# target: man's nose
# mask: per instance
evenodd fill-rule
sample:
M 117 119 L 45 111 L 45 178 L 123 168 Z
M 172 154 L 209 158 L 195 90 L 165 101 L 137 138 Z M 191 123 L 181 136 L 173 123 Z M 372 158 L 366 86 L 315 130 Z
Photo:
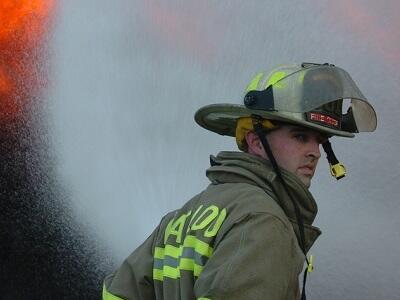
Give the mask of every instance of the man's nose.
M 309 147 L 308 151 L 307 156 L 314 157 L 315 159 L 319 159 L 321 156 L 320 148 L 320 144 L 316 141 L 313 141 L 309 143 Z

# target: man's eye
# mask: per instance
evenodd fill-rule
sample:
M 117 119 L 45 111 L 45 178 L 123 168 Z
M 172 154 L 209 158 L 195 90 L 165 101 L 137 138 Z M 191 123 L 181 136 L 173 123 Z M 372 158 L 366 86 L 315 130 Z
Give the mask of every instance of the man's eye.
M 301 142 L 306 142 L 307 140 L 307 136 L 304 134 L 297 134 L 293 137 L 295 137 L 295 139 Z

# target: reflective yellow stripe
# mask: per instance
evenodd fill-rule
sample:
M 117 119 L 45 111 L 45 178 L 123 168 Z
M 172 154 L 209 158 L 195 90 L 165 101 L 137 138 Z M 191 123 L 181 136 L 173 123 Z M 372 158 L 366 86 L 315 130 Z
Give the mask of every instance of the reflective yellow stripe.
M 191 258 L 182 258 L 180 259 L 179 268 L 183 270 L 193 271 L 194 269 L 194 265 L 195 263 L 193 259 Z
M 211 300 L 213 299 L 202 297 L 198 298 L 196 299 L 198 300 Z
M 164 259 L 164 248 L 159 247 L 155 247 L 154 254 L 154 258 L 160 259 Z
M 257 74 L 256 75 L 251 81 L 248 86 L 247 85 L 246 92 L 248 92 L 253 90 L 257 90 L 258 88 L 259 83 L 264 74 L 261 72 Z
M 209 258 L 210 257 L 211 257 L 213 250 L 213 248 L 206 243 L 198 239 L 194 236 L 189 235 L 185 238 L 183 246 L 185 247 L 189 247 L 194 248 L 196 252 Z
M 265 88 L 266 88 L 270 85 L 273 85 L 280 80 L 286 76 L 286 73 L 282 71 L 278 71 L 276 72 L 270 76 L 266 84 Z
M 161 281 L 163 281 L 163 270 L 157 269 L 153 269 L 153 279 Z
M 164 277 L 168 277 L 173 279 L 177 279 L 180 278 L 180 271 L 178 266 L 178 268 L 174 268 L 169 266 L 164 266 L 163 269 L 163 275 Z
M 106 287 L 104 286 L 106 285 L 103 285 L 102 298 L 104 300 L 123 300 L 123 299 L 116 296 L 107 291 Z
M 167 245 L 166 244 L 164 253 L 165 257 L 167 255 L 174 258 L 179 258 L 182 254 L 183 246 L 177 247 L 171 245 Z
M 194 260 L 190 259 L 181 259 L 180 261 L 180 265 L 176 268 L 175 268 L 168 266 L 164 266 L 162 270 L 153 269 L 153 279 L 159 280 L 162 281 L 164 276 L 172 279 L 176 279 L 180 278 L 180 270 L 193 271 L 194 275 L 194 276 L 198 277 L 202 271 L 203 270 L 203 266 L 201 266 L 195 263 Z
M 198 277 L 202 271 L 203 270 L 203 266 L 202 266 L 195 264 L 194 263 L 194 268 L 193 273 L 194 271 L 194 276 Z
M 213 248 L 206 243 L 198 239 L 195 236 L 189 235 L 185 238 L 183 246 L 176 247 L 171 245 L 165 245 L 165 249 L 160 247 L 155 247 L 155 251 L 154 256 L 156 258 L 163 259 L 166 255 L 170 256 L 174 258 L 179 258 L 182 254 L 183 248 L 187 248 L 189 247 L 194 249 L 198 253 L 209 258 L 212 254 Z

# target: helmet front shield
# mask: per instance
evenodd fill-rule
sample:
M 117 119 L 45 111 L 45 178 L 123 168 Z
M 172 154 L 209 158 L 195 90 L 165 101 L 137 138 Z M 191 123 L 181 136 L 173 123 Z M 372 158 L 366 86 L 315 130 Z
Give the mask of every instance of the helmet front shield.
M 270 85 L 265 89 L 260 91 L 254 90 L 248 92 L 245 97 L 245 105 L 248 109 L 257 110 L 298 113 L 307 113 L 315 111 L 311 118 L 325 118 L 333 125 L 337 120 L 340 127 L 345 128 L 351 132 L 374 131 L 377 124 L 376 115 L 374 110 L 347 72 L 340 68 L 330 65 L 303 64 L 301 68 L 285 76 Z M 333 102 L 340 101 L 350 99 L 350 107 L 346 115 L 342 115 L 341 104 L 338 106 Z M 321 108 L 325 113 L 328 109 L 328 116 L 325 114 L 317 115 Z

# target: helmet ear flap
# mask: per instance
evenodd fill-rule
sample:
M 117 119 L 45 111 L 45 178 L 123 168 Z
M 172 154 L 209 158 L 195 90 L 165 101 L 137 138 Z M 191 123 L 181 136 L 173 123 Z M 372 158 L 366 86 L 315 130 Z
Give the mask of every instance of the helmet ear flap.
M 255 130 L 253 125 L 253 121 L 252 117 L 242 117 L 237 120 L 236 130 L 235 135 L 236 141 L 239 149 L 243 151 L 247 151 L 247 144 L 245 138 L 247 132 Z M 264 119 L 262 119 L 261 122 L 262 126 L 267 130 L 270 130 L 278 127 L 274 122 L 273 124 L 270 120 Z

